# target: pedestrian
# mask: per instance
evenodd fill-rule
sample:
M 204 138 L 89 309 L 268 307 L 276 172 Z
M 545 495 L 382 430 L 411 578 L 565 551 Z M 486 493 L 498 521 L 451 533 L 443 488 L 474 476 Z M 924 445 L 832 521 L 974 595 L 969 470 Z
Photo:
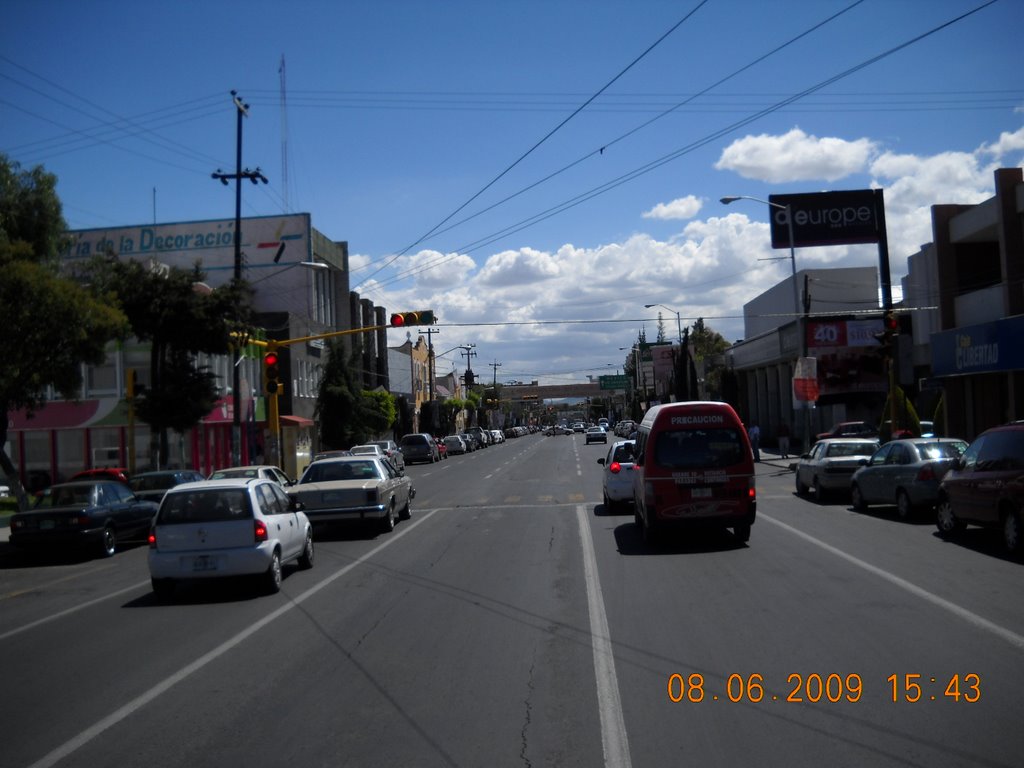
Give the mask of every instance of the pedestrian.
M 776 432 L 778 441 L 778 446 L 781 458 L 785 459 L 789 457 L 790 431 L 788 425 L 784 422 L 779 424 Z
M 752 423 L 748 430 L 748 434 L 752 449 L 754 461 L 759 463 L 760 459 L 759 446 L 760 434 L 760 430 L 756 423 Z

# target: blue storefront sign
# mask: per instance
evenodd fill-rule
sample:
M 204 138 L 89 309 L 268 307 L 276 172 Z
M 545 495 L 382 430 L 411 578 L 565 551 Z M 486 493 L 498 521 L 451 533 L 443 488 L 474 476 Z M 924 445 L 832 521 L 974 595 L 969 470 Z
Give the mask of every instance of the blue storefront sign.
M 1024 315 L 931 334 L 932 376 L 951 376 L 1017 370 L 1024 370 L 1024 345 L 1021 341 L 1024 330 Z

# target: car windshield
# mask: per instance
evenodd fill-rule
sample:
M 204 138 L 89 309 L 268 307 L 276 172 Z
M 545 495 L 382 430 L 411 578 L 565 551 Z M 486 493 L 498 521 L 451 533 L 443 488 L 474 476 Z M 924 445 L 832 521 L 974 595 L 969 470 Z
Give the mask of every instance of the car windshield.
M 209 476 L 211 480 L 235 478 L 255 478 L 259 476 L 259 469 L 251 468 L 236 468 L 232 469 L 224 469 L 216 471 Z
M 311 464 L 300 482 L 301 484 L 353 480 L 380 479 L 380 475 L 376 464 L 372 461 L 336 462 L 325 461 Z
M 720 468 L 736 465 L 743 460 L 745 445 L 739 431 L 735 429 L 710 429 L 706 430 L 692 430 L 662 431 L 658 433 L 655 445 L 654 461 L 660 466 L 670 468 Z
M 871 456 L 877 449 L 877 444 L 873 443 L 866 442 L 862 443 L 830 443 L 824 455 L 831 458 L 840 457 L 846 457 L 866 455 Z
M 253 517 L 246 488 L 208 488 L 177 493 L 171 492 L 165 496 L 158 514 L 157 523 L 163 525 L 186 524 L 237 520 Z

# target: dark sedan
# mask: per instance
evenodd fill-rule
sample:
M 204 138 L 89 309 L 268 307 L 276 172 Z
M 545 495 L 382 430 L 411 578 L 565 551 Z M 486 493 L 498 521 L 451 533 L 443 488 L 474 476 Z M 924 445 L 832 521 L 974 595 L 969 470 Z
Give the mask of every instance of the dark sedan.
M 32 510 L 15 514 L 10 521 L 10 543 L 18 547 L 43 549 L 70 546 L 96 547 L 99 552 L 108 557 L 116 552 L 119 540 L 145 540 L 152 520 L 158 509 L 158 503 L 138 499 L 129 487 L 123 483 L 109 480 L 88 480 L 55 485 L 45 492 Z

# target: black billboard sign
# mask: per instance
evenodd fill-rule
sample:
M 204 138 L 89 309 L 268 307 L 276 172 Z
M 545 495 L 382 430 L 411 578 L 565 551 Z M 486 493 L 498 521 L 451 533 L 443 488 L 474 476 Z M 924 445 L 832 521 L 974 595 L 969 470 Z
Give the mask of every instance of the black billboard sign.
M 884 236 L 884 205 L 882 189 L 770 195 L 771 244 L 774 249 L 790 248 L 790 233 L 787 217 L 791 210 L 793 218 L 792 226 L 793 246 L 800 247 L 868 243 L 878 243 Z M 786 210 L 775 205 L 788 206 Z

